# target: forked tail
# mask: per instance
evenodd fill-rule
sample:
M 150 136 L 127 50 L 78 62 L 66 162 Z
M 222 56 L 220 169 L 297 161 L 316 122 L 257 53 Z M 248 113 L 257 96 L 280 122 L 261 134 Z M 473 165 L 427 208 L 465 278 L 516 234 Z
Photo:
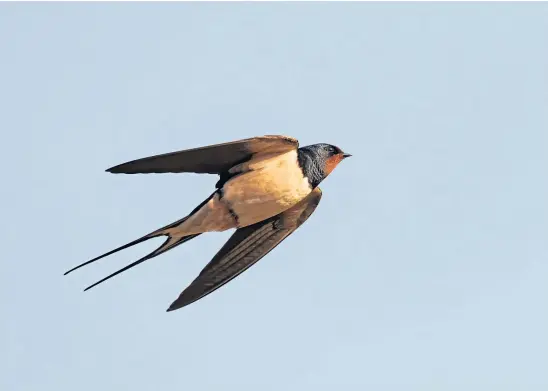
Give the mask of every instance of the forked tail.
M 158 248 L 145 256 L 117 271 L 91 285 L 84 289 L 84 292 L 103 282 L 145 261 L 153 258 L 169 250 L 194 238 L 201 234 L 196 234 L 180 237 L 173 237 L 163 231 L 170 226 L 167 227 L 149 234 L 106 253 L 81 264 L 71 269 L 64 273 L 64 276 L 84 266 L 92 263 L 115 253 L 153 238 L 164 236 L 168 236 L 167 240 Z
M 197 207 L 186 217 L 146 235 L 140 238 L 115 249 L 83 263 L 71 269 L 64 273 L 64 276 L 84 266 L 92 263 L 120 251 L 153 238 L 163 236 L 167 236 L 167 240 L 159 247 L 147 255 L 91 285 L 84 290 L 85 291 L 145 261 L 153 258 L 169 250 L 194 238 L 200 235 L 202 233 L 197 233 L 185 236 L 172 236 L 170 228 L 178 226 L 181 224 L 207 203 L 214 193 Z

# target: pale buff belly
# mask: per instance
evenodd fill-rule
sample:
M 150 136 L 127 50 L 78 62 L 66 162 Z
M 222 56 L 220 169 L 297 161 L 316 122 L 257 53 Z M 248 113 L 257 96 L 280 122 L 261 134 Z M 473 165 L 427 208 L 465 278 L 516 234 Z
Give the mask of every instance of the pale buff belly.
M 311 191 L 307 178 L 304 178 L 300 169 L 294 159 L 294 153 L 290 153 L 283 157 L 255 168 L 251 171 L 240 174 L 227 182 L 223 188 L 223 195 L 222 199 L 231 209 L 238 218 L 238 226 L 243 227 L 267 219 L 288 209 L 306 197 Z
M 272 158 L 265 158 L 240 165 L 234 168 L 234 172 L 239 174 L 226 182 L 222 189 L 214 195 L 206 204 L 178 226 L 169 228 L 166 232 L 173 236 L 184 236 L 197 233 L 216 231 L 222 231 L 233 228 L 248 226 L 276 215 L 288 209 L 310 194 L 311 190 L 308 179 L 304 177 L 296 161 L 296 152 L 292 151 Z

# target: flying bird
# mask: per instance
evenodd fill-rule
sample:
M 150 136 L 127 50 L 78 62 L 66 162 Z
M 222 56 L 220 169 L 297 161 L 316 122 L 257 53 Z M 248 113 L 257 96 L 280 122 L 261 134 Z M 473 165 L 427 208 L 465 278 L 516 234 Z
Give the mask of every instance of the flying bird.
M 342 160 L 350 156 L 334 145 L 321 143 L 299 148 L 298 140 L 287 136 L 274 135 L 257 137 L 153 156 L 135 160 L 109 168 L 107 172 L 118 174 L 161 173 L 193 173 L 216 174 L 220 176 L 213 193 L 185 217 L 140 238 L 72 268 L 66 274 L 119 251 L 150 239 L 162 236 L 168 237 L 161 246 L 147 255 L 84 289 L 89 289 L 145 261 L 155 257 L 206 232 L 221 231 L 236 228 L 235 232 L 195 279 L 170 306 L 167 311 L 179 309 L 204 297 L 236 277 L 257 262 L 290 235 L 309 218 L 319 204 L 322 194 L 318 186 Z

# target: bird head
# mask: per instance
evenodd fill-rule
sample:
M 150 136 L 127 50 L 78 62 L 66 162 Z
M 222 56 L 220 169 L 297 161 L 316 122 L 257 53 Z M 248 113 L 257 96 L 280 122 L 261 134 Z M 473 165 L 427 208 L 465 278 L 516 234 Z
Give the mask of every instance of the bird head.
M 319 144 L 315 144 L 300 148 L 300 151 L 299 155 L 301 155 L 300 163 L 305 173 L 312 181 L 314 186 L 316 186 L 331 173 L 340 162 L 351 155 L 342 151 L 339 147 L 329 144 L 321 143 Z

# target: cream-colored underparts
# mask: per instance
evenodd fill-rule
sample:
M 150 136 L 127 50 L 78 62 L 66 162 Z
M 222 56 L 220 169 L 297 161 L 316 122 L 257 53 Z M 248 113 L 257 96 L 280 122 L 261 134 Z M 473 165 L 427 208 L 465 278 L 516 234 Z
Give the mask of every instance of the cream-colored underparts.
M 220 199 L 220 196 L 217 192 L 206 204 L 191 216 L 179 225 L 166 230 L 169 235 L 179 237 L 205 232 L 222 231 L 237 227 L 237 222 L 224 201 Z
M 183 236 L 202 232 L 221 231 L 237 227 L 244 227 L 265 220 L 290 208 L 305 198 L 312 190 L 297 161 L 297 150 L 279 154 L 270 154 L 260 156 L 232 168 L 229 173 L 239 173 L 226 182 L 220 193 L 216 193 L 203 207 L 178 226 L 167 230 L 171 236 Z
M 297 160 L 297 151 L 293 150 L 282 154 L 266 155 L 234 167 L 230 171 L 234 173 L 242 172 L 228 181 L 223 188 L 223 199 L 227 201 L 231 208 L 238 217 L 239 226 L 247 226 L 266 219 L 284 211 L 299 202 L 311 192 L 308 180 L 303 174 Z

